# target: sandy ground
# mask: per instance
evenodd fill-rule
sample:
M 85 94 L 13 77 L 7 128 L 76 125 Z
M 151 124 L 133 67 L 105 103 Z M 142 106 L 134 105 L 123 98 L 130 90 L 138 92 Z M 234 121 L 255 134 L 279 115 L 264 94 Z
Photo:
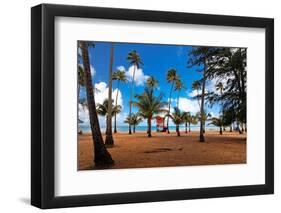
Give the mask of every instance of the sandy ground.
M 115 143 L 114 147 L 108 149 L 112 156 L 116 164 L 112 168 L 135 168 L 158 167 L 178 166 L 199 165 L 231 164 L 246 163 L 246 135 L 244 134 L 225 132 L 221 135 L 217 132 L 205 132 L 205 138 L 206 142 L 202 143 L 198 142 L 198 132 L 193 132 L 189 133 L 181 133 L 182 137 L 177 137 L 175 133 L 168 134 L 166 133 L 153 133 L 153 138 L 147 138 L 146 133 L 137 133 L 129 136 L 127 133 L 120 133 L 114 134 L 114 139 Z M 78 154 L 79 152 L 78 161 L 79 170 L 84 170 L 95 169 L 93 161 L 93 146 L 91 136 L 90 134 L 79 135 Z

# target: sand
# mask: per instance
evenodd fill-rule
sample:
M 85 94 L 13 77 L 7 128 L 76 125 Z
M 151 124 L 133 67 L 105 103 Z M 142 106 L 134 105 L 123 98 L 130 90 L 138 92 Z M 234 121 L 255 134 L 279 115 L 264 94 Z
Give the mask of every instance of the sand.
M 166 133 L 157 133 L 153 132 L 153 138 L 148 138 L 145 133 L 137 133 L 130 135 L 126 133 L 120 133 L 114 134 L 114 139 L 115 143 L 114 147 L 108 149 L 116 164 L 110 169 L 125 168 L 137 168 L 158 167 L 181 166 L 204 165 L 231 164 L 239 164 L 246 163 L 246 134 L 240 134 L 237 132 L 224 132 L 222 136 L 217 132 L 205 132 L 205 138 L 206 142 L 202 143 L 198 142 L 199 132 L 181 133 L 182 137 L 177 137 L 175 133 L 168 134 Z M 93 146 L 92 139 L 90 134 L 79 135 L 78 154 L 78 170 L 86 170 L 95 169 L 93 161 Z

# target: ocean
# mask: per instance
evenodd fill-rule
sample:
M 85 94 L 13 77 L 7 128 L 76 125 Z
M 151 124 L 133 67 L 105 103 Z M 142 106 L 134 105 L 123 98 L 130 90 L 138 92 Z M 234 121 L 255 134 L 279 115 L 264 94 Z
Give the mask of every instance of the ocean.
M 90 127 L 88 124 L 86 125 L 82 123 L 83 124 L 79 124 L 79 129 L 86 133 L 89 132 L 91 132 Z M 128 125 L 124 125 L 120 126 L 117 126 L 117 131 L 120 132 L 128 132 Z M 219 131 L 219 127 L 212 126 L 210 125 L 206 125 L 205 130 L 208 131 Z M 136 126 L 136 132 L 146 132 L 147 130 L 147 126 Z M 191 131 L 198 131 L 200 130 L 200 126 L 198 125 L 194 126 L 192 126 L 190 127 Z M 176 126 L 169 126 L 169 130 L 172 131 L 176 131 Z M 185 126 L 183 125 L 180 126 L 180 131 L 185 131 Z M 104 126 L 102 127 L 101 128 L 101 132 L 104 133 L 106 129 L 106 127 Z M 156 130 L 156 126 L 152 126 L 152 132 L 155 132 Z M 132 126 L 132 130 L 133 132 L 133 128 Z

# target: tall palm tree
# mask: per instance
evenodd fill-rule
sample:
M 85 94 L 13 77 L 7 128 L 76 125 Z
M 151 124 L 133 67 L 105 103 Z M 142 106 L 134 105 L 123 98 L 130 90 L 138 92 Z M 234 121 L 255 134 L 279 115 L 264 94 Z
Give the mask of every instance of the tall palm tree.
M 136 106 L 137 107 L 139 111 L 139 115 L 144 118 L 147 119 L 148 128 L 147 131 L 148 137 L 151 137 L 151 122 L 154 116 L 154 115 L 167 111 L 163 108 L 167 105 L 166 104 L 165 102 L 162 102 L 163 95 L 161 94 L 158 96 L 154 96 L 153 91 L 151 88 L 145 88 L 144 92 L 140 95 L 136 95 L 136 97 L 138 101 L 136 102 L 134 102 L 134 106 Z
M 136 68 L 137 69 L 141 66 L 139 65 L 143 65 L 143 62 L 142 62 L 140 57 L 138 53 L 134 50 L 132 51 L 128 54 L 127 59 L 129 62 L 129 64 L 134 66 L 132 82 L 131 88 L 130 101 L 129 113 L 129 117 L 131 117 L 132 111 L 132 104 L 134 92 L 134 81 Z M 131 126 L 129 123 L 129 134 L 132 134 L 131 130 Z
M 184 123 L 184 121 L 185 113 L 181 111 L 180 111 L 178 107 L 174 107 L 174 112 L 169 115 L 169 118 L 170 116 L 173 122 L 176 126 L 177 137 L 178 136 L 180 136 L 179 125 L 183 123 Z
M 90 122 L 91 129 L 93 142 L 94 152 L 94 161 L 96 166 L 110 166 L 114 164 L 114 160 L 112 158 L 110 154 L 107 150 L 104 144 L 102 136 L 100 129 L 98 118 L 95 105 L 94 91 L 93 89 L 91 72 L 90 67 L 90 62 L 88 50 L 89 46 L 89 43 L 85 41 L 79 41 L 79 45 L 81 49 L 82 53 L 83 65 L 85 73 L 84 79 L 86 90 L 89 114 Z
M 201 89 L 201 85 L 199 80 L 194 80 L 196 81 L 193 81 L 192 85 L 192 89 L 196 91 L 197 93 L 196 97 L 198 102 L 199 109 L 201 109 L 200 99 L 199 90 Z
M 219 48 L 203 47 L 193 47 L 190 52 L 189 55 L 189 62 L 188 60 L 189 67 L 194 67 L 194 66 L 198 67 L 202 66 L 202 80 L 201 78 L 202 84 L 201 100 L 200 109 L 201 117 L 203 117 L 205 102 L 205 91 L 206 81 L 208 77 L 208 61 L 217 53 L 218 49 Z M 199 141 L 201 142 L 205 142 L 204 133 L 204 128 L 205 122 L 204 124 L 202 120 L 200 120 L 200 130 Z
M 141 121 L 142 123 L 142 117 L 139 117 L 141 116 L 137 113 L 132 113 L 131 118 L 128 116 L 124 122 L 129 124 L 133 126 L 133 133 L 135 133 L 136 127 Z
M 151 76 L 147 79 L 146 84 L 146 86 L 149 88 L 154 89 L 158 87 L 158 83 L 159 83 L 157 79 L 156 79 L 152 76 Z
M 179 107 L 179 101 L 180 93 L 182 89 L 185 89 L 185 87 L 179 76 L 178 76 L 177 80 L 175 82 L 175 86 L 174 90 L 177 91 L 178 91 L 177 103 L 177 107 Z
M 185 112 L 183 119 L 185 124 L 185 133 L 187 133 L 187 125 L 189 128 L 188 132 L 192 131 L 191 130 L 190 127 L 192 123 L 193 125 L 197 124 L 197 120 L 196 116 L 190 114 L 192 113 L 189 112 Z
M 112 79 L 117 81 L 117 92 L 115 100 L 115 106 L 119 105 L 118 104 L 117 102 L 118 100 L 119 92 L 120 82 L 122 82 L 126 83 L 128 81 L 126 76 L 125 71 L 119 70 L 118 70 L 114 72 L 113 75 Z M 114 133 L 117 133 L 117 120 L 116 115 L 115 113 L 114 120 Z
M 108 104 L 108 112 L 106 124 L 106 135 L 105 144 L 109 146 L 110 146 L 114 145 L 114 141 L 112 133 L 112 105 L 113 104 Z M 112 84 L 113 66 L 114 45 L 115 44 L 111 43 L 110 51 L 110 55 L 109 72 L 109 83 L 108 98 L 108 102 L 111 103 L 113 101 L 112 98 Z
M 178 78 L 176 69 L 172 68 L 173 69 L 168 70 L 166 77 L 167 82 L 170 83 L 171 83 L 170 93 L 169 97 L 168 108 L 168 115 L 170 114 L 171 104 L 171 100 L 172 92 L 174 88 L 174 85 L 176 81 Z M 167 131 L 168 135 L 170 133 L 169 128 L 169 115 L 167 118 Z

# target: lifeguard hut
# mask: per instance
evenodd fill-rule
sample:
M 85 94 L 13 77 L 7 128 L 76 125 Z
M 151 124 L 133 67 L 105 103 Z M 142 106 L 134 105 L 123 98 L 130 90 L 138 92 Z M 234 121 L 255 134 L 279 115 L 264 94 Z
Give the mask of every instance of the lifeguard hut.
M 156 128 L 157 132 L 166 132 L 167 128 L 165 125 L 165 117 L 157 116 L 156 117 Z

